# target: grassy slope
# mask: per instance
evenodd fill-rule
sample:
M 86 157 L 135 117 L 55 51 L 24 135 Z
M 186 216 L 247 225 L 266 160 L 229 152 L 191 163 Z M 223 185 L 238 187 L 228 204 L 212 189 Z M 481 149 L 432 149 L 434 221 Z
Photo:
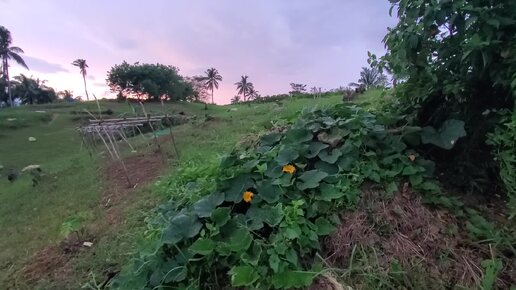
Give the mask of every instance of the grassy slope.
M 0 231 L 5 238 L 0 239 L 0 288 L 7 283 L 8 275 L 17 271 L 30 257 L 33 253 L 44 246 L 58 242 L 64 238 L 61 230 L 63 223 L 75 217 L 81 217 L 83 225 L 100 222 L 105 216 L 98 206 L 101 200 L 103 183 L 99 177 L 100 158 L 90 158 L 85 150 L 80 150 L 80 139 L 74 129 L 77 123 L 72 112 L 87 108 L 92 112 L 96 111 L 96 105 L 91 104 L 39 106 L 0 111 L 0 124 L 6 124 L 6 118 L 25 119 L 28 126 L 12 129 L 0 127 L 0 164 L 5 167 L 0 178 Z M 201 163 L 212 161 L 228 150 L 244 135 L 262 131 L 269 126 L 271 121 L 287 118 L 294 118 L 303 107 L 338 103 L 342 97 L 334 96 L 317 100 L 305 99 L 284 101 L 282 108 L 274 103 L 256 104 L 250 105 L 212 106 L 205 112 L 202 104 L 166 104 L 166 111 L 182 111 L 199 116 L 196 121 L 176 127 L 175 132 L 181 159 L 174 161 L 164 174 L 173 174 L 175 169 L 186 163 Z M 78 288 L 90 272 L 99 275 L 110 265 L 124 263 L 129 257 L 135 241 L 141 234 L 146 209 L 153 206 L 161 197 L 153 195 L 152 186 L 142 189 L 128 200 L 122 210 L 125 219 L 123 225 L 100 236 L 91 251 L 81 253 L 72 263 L 76 272 L 64 285 L 51 281 L 40 281 L 39 287 L 50 289 L 60 287 Z M 41 184 L 33 189 L 29 176 L 24 176 L 17 182 L 10 184 L 5 177 L 8 168 L 20 169 L 29 164 L 41 164 L 47 175 Z M 102 110 L 109 108 L 117 114 L 133 111 L 126 104 L 102 103 Z M 163 109 L 158 105 L 146 105 L 147 111 L 158 113 Z M 38 117 L 44 113 L 27 112 L 44 109 L 51 117 Z M 204 122 L 206 113 L 215 118 L 211 121 Z M 37 142 L 28 142 L 29 135 L 37 138 Z M 22 280 L 16 285 L 24 285 Z

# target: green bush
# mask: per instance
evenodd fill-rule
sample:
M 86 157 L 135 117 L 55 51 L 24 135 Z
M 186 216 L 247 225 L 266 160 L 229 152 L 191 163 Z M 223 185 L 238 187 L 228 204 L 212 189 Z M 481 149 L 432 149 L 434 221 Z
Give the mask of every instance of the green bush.
M 501 113 L 502 117 L 500 124 L 489 137 L 488 143 L 496 148 L 495 155 L 500 166 L 499 173 L 508 194 L 509 200 L 509 208 L 511 212 L 511 218 L 516 215 L 516 112 L 505 111 Z
M 489 0 L 485 1 L 469 0 L 445 1 L 423 0 L 394 0 L 391 12 L 398 16 L 399 23 L 389 31 L 384 40 L 388 50 L 387 54 L 379 60 L 372 54 L 369 61 L 372 65 L 388 69 L 401 82 L 394 91 L 400 102 L 398 112 L 412 124 L 439 127 L 450 118 L 464 121 L 467 135 L 452 151 L 431 150 L 426 153 L 439 163 L 453 184 L 476 191 L 492 192 L 492 184 L 496 182 L 495 163 L 485 142 L 487 133 L 492 132 L 498 120 L 498 116 L 491 114 L 485 115 L 486 111 L 513 109 L 516 95 L 516 15 L 516 0 Z
M 341 105 L 331 109 L 314 109 L 305 111 L 287 132 L 265 134 L 253 148 L 238 148 L 222 159 L 219 167 L 191 165 L 170 183 L 162 183 L 158 186 L 173 198 L 159 207 L 148 221 L 147 242 L 134 261 L 112 285 L 119 289 L 222 289 L 226 286 L 266 289 L 304 288 L 322 271 L 314 259 L 320 248 L 319 239 L 332 233 L 339 221 L 338 211 L 354 208 L 360 196 L 360 186 L 366 182 L 384 184 L 387 193 L 396 192 L 399 178 L 406 179 L 417 190 L 438 193 L 438 187 L 427 178 L 431 176 L 433 164 L 407 148 L 402 139 L 403 131 L 391 131 L 378 121 L 374 115 L 358 107 Z

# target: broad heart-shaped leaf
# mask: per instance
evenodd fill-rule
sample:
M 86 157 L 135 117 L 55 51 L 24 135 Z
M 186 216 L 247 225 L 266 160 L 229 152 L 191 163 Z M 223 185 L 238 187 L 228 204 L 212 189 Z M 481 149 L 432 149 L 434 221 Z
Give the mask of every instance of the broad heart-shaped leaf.
M 273 286 L 277 289 L 285 289 L 300 288 L 304 288 L 310 285 L 315 275 L 311 272 L 295 271 L 286 271 L 284 272 L 275 274 L 272 278 L 272 282 Z
M 312 140 L 313 136 L 312 132 L 308 130 L 304 129 L 290 129 L 286 134 L 285 138 L 283 142 L 285 142 L 285 144 L 298 144 Z
M 308 153 L 305 154 L 305 157 L 310 158 L 312 158 L 318 155 L 320 151 L 328 147 L 330 145 L 319 142 L 311 142 L 309 146 L 309 150 Z
M 278 225 L 282 221 L 283 217 L 283 213 L 282 204 L 280 203 L 273 207 L 268 205 L 261 207 L 253 204 L 248 210 L 246 215 L 248 226 L 250 222 L 252 224 L 248 227 L 252 230 L 257 230 L 262 228 L 263 224 L 257 228 L 250 228 L 253 227 L 257 227 L 257 223 L 265 222 L 273 227 Z
M 322 161 L 332 164 L 336 163 L 339 158 L 342 154 L 342 152 L 338 149 L 334 149 L 330 151 L 328 150 L 324 150 L 319 153 L 318 156 Z
M 174 244 L 178 242 L 184 238 L 189 238 L 193 237 L 198 234 L 202 226 L 197 217 L 197 216 L 183 214 L 179 214 L 173 218 L 167 228 L 163 233 L 163 243 Z
M 272 178 L 277 178 L 283 175 L 282 168 L 282 166 L 275 163 L 269 163 L 267 169 L 265 173 L 266 176 Z
M 242 200 L 242 196 L 244 191 L 253 186 L 253 182 L 248 174 L 242 174 L 232 179 L 227 183 L 229 183 L 225 191 L 225 200 L 227 201 L 234 202 L 238 202 Z
M 457 140 L 462 137 L 466 136 L 466 132 L 464 129 L 464 122 L 459 120 L 450 119 L 445 121 L 439 130 L 437 131 L 432 127 L 425 127 L 422 129 L 421 136 L 422 143 L 426 144 L 430 143 L 447 150 L 452 149 Z
M 292 148 L 283 148 L 278 154 L 277 159 L 276 157 L 276 162 L 281 165 L 285 165 L 290 163 L 299 157 L 299 155 L 298 151 Z
M 197 240 L 189 247 L 190 251 L 195 254 L 206 255 L 212 253 L 216 245 L 214 241 L 210 239 L 205 239 L 201 238 Z
M 255 268 L 256 267 L 246 266 L 236 266 L 232 268 L 231 268 L 228 274 L 231 275 L 231 285 L 235 287 L 249 286 L 250 285 L 256 281 L 259 277 L 258 273 Z
M 261 256 L 262 252 L 262 245 L 255 241 L 251 247 L 241 256 L 242 261 L 248 264 L 250 264 L 254 266 L 257 266 Z
M 347 156 L 342 156 L 338 161 L 337 163 L 340 169 L 340 170 L 347 171 L 351 170 L 358 158 L 350 155 L 345 155 Z
M 280 187 L 276 185 L 272 185 L 270 181 L 268 180 L 261 182 L 257 187 L 257 191 L 259 196 L 261 196 L 263 200 L 269 203 L 274 203 L 278 201 L 280 196 L 283 192 L 281 188 Z
M 240 229 L 235 230 L 229 240 L 228 245 L 229 249 L 234 252 L 241 252 L 239 253 L 246 251 L 249 247 L 252 241 L 252 237 L 247 229 L 243 228 L 238 228 Z
M 204 198 L 196 202 L 193 206 L 193 212 L 197 214 L 200 217 L 210 217 L 214 209 L 224 201 L 224 193 L 220 192 L 216 192 L 211 194 Z
M 338 173 L 339 171 L 339 166 L 338 168 L 337 164 L 331 164 L 320 160 L 315 163 L 315 168 L 328 174 L 329 175 L 333 175 Z
M 298 182 L 297 185 L 298 189 L 303 190 L 311 188 L 314 188 L 318 187 L 321 180 L 328 176 L 328 174 L 319 170 L 315 169 L 316 170 L 312 170 L 304 172 L 299 178 L 302 182 Z
M 212 221 L 219 227 L 224 225 L 229 221 L 230 217 L 231 209 L 227 207 L 221 207 L 213 210 L 211 217 Z
M 261 139 L 261 145 L 264 146 L 269 146 L 274 145 L 278 142 L 279 142 L 282 136 L 278 133 L 272 133 L 270 134 L 264 135 Z
M 320 217 L 315 221 L 316 230 L 317 234 L 321 236 L 323 236 L 331 234 L 335 229 L 335 228 L 326 218 Z
M 315 195 L 315 199 L 319 200 L 330 201 L 336 199 L 338 199 L 344 196 L 344 192 L 339 188 L 333 185 L 332 185 L 325 183 L 321 183 L 319 188 L 320 192 L 321 193 Z

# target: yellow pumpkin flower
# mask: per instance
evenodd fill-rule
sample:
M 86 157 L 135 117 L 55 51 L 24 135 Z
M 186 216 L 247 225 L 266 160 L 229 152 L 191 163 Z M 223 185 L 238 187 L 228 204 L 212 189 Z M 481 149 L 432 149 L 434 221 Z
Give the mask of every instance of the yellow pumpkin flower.
M 250 203 L 252 201 L 254 194 L 253 192 L 249 191 L 245 191 L 243 194 L 243 200 L 248 203 Z
M 290 164 L 286 164 L 288 165 L 284 165 L 282 169 L 283 172 L 286 173 L 290 174 L 294 174 L 296 170 L 295 166 L 294 166 Z

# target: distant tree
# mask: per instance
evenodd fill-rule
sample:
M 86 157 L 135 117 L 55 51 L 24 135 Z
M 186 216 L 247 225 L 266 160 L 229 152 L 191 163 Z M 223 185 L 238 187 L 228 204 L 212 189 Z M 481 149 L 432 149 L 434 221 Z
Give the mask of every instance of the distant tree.
M 248 93 L 248 97 L 247 101 L 256 99 L 260 97 L 260 95 L 258 91 L 254 89 L 254 86 L 251 86 L 249 89 Z
M 64 90 L 57 93 L 58 96 L 65 101 L 69 102 L 69 101 L 73 100 L 73 92 L 68 90 Z
M 241 100 L 239 95 L 234 96 L 231 100 L 231 104 L 235 104 L 240 102 L 240 100 Z
M 293 94 L 301 94 L 305 92 L 306 92 L 306 84 L 290 83 L 290 84 L 292 91 L 288 93 Z
M 243 96 L 243 100 L 244 102 L 247 101 L 247 97 L 251 89 L 254 89 L 254 85 L 250 82 L 248 80 L 249 77 L 246 75 L 242 76 L 241 75 L 241 80 L 235 84 L 237 87 L 238 94 Z
M 125 60 L 122 64 L 113 66 L 108 73 L 107 82 L 111 91 L 122 94 L 127 98 L 136 98 L 140 100 L 144 99 L 157 101 L 163 98 L 170 100 L 186 100 L 191 96 L 195 94 L 191 84 L 178 74 L 178 70 L 176 67 L 162 64 L 139 64 L 141 63 L 128 64 Z
M 89 101 L 89 97 L 87 89 L 86 80 L 87 70 L 88 66 L 85 59 L 77 59 L 76 60 L 72 62 L 72 64 L 80 69 L 80 72 L 83 77 L 85 92 L 87 99 L 87 101 Z
M 23 59 L 20 54 L 25 52 L 21 48 L 13 46 L 11 46 L 12 40 L 10 31 L 3 26 L 0 26 L 0 58 L 2 61 L 2 73 L 4 80 L 7 85 L 8 96 L 10 105 L 13 106 L 12 91 L 11 83 L 9 77 L 9 60 L 13 60 L 20 65 L 28 69 L 28 67 Z
M 192 77 L 184 77 L 185 81 L 192 86 L 193 93 L 192 95 L 187 97 L 187 101 L 202 102 L 206 103 L 206 102 L 210 96 L 207 86 L 205 84 L 205 76 L 194 76 Z
M 206 88 L 210 90 L 211 90 L 211 94 L 212 104 L 214 104 L 214 89 L 218 89 L 219 85 L 218 81 L 222 81 L 222 77 L 219 73 L 217 69 L 213 68 L 209 68 L 211 69 L 207 69 L 205 73 L 206 75 L 204 78 Z
M 57 94 L 53 88 L 46 86 L 46 80 L 35 79 L 21 74 L 19 76 L 15 76 L 16 83 L 14 83 L 14 90 L 17 96 L 21 98 L 23 104 L 40 104 L 53 102 L 57 98 Z
M 372 88 L 385 87 L 387 84 L 387 77 L 376 68 L 371 68 L 363 67 L 359 77 L 358 83 L 350 83 L 349 86 L 354 87 L 362 87 L 366 90 Z

